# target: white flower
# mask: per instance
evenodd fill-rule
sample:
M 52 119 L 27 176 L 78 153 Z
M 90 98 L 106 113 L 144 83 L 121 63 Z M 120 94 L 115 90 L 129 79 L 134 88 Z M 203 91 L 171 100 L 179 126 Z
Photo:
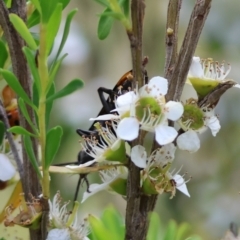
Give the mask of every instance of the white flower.
M 131 151 L 131 160 L 133 161 L 135 165 L 148 171 L 151 167 L 162 167 L 173 161 L 175 153 L 176 148 L 173 143 L 168 143 L 170 144 L 165 145 L 160 148 L 156 149 L 147 159 L 147 154 L 145 149 L 143 146 L 139 145 L 134 146 Z
M 193 57 L 192 63 L 189 70 L 189 74 L 188 78 L 196 78 L 213 81 L 218 81 L 218 82 L 222 81 L 226 78 L 229 73 L 231 69 L 231 67 L 228 63 L 228 68 L 226 71 L 224 63 L 222 64 L 217 63 L 219 62 L 214 62 L 213 60 L 209 58 L 209 59 L 202 60 L 198 57 Z
M 47 238 L 47 240 L 59 239 L 60 240 L 88 240 L 90 239 L 86 236 L 89 234 L 88 225 L 85 219 L 84 221 L 79 221 L 77 214 L 78 204 L 79 206 L 78 202 L 75 202 L 74 208 L 72 212 L 67 211 L 67 206 L 69 202 L 62 204 L 61 203 L 62 199 L 61 198 L 59 190 L 54 197 L 52 203 L 49 199 L 49 209 L 50 207 L 49 216 L 49 221 L 51 230 L 49 232 Z
M 240 88 L 240 85 L 229 79 L 226 79 L 231 69 L 231 67 L 228 63 L 228 67 L 229 68 L 225 69 L 225 65 L 224 63 L 220 64 L 217 62 L 215 62 L 210 58 L 203 60 L 202 60 L 198 57 L 193 57 L 192 63 L 189 70 L 188 76 L 187 83 L 191 83 L 200 98 L 202 98 L 212 91 L 214 89 L 221 83 L 228 82 L 232 83 L 231 87 L 232 86 L 239 88 Z
M 177 135 L 177 131 L 172 127 L 168 126 L 168 119 L 174 121 L 180 118 L 183 112 L 183 107 L 181 103 L 172 101 L 165 103 L 165 99 L 164 96 L 167 92 L 168 88 L 168 83 L 167 79 L 160 77 L 155 77 L 150 80 L 149 84 L 144 85 L 136 94 L 133 92 L 129 92 L 125 94 L 118 97 L 116 101 L 116 108 L 112 111 L 117 111 L 119 115 L 118 118 L 121 119 L 117 127 L 116 132 L 119 138 L 124 140 L 131 141 L 137 138 L 139 133 L 139 129 L 151 132 L 155 132 L 156 140 L 160 145 L 164 145 L 170 143 L 175 139 Z M 89 120 L 99 120 L 116 119 L 117 115 L 110 114 L 96 118 L 92 118 Z
M 16 172 L 15 168 L 12 164 L 7 156 L 7 155 L 0 153 L 0 180 L 2 181 L 6 181 L 10 180 L 14 176 Z
M 49 231 L 49 232 L 46 240 L 71 240 L 69 231 L 67 230 L 69 229 L 58 229 L 56 228 Z
M 119 187 L 117 186 L 118 182 L 120 184 L 126 182 L 127 176 L 127 172 L 128 172 L 126 167 L 114 167 L 107 170 L 101 171 L 100 172 L 100 176 L 103 183 L 99 184 L 91 184 L 89 187 L 89 191 L 86 191 L 83 195 L 83 197 L 82 202 L 83 202 L 88 198 L 93 195 L 103 190 L 105 190 L 115 193 L 113 192 L 118 190 L 115 187 L 114 189 L 112 188 L 114 183 L 116 183 L 116 187 Z
M 189 121 L 189 124 L 180 123 L 180 124 L 184 131 L 186 131 L 186 132 L 180 135 L 177 139 L 177 144 L 180 149 L 185 150 L 186 150 L 192 153 L 198 151 L 200 147 L 200 141 L 197 133 L 201 133 L 210 128 L 211 131 L 214 138 L 221 128 L 219 120 L 215 114 L 213 109 L 212 109 L 205 107 L 201 109 L 203 113 L 203 126 L 198 129 L 191 129 L 191 121 Z
M 176 184 L 176 188 L 184 194 L 189 197 L 190 197 L 190 195 L 187 188 L 186 183 L 184 179 L 181 175 L 177 174 L 176 173 L 173 177 L 173 181 L 174 180 Z
M 132 160 L 136 165 L 140 162 L 143 167 L 144 163 L 146 167 L 141 171 L 141 184 L 143 191 L 147 194 L 153 194 L 167 192 L 171 192 L 173 198 L 177 189 L 183 193 L 187 196 L 190 197 L 189 193 L 186 186 L 186 183 L 183 177 L 177 173 L 174 174 L 169 172 L 169 169 L 174 159 L 176 149 L 175 145 L 171 143 L 166 145 L 161 148 L 157 149 L 147 158 L 146 156 L 146 152 L 144 147 L 140 145 L 133 147 L 131 155 Z
M 93 159 L 93 160 L 87 162 L 78 166 L 66 166 L 69 168 L 76 170 L 80 168 L 92 165 L 95 162 L 112 161 L 125 163 L 127 161 L 125 149 L 125 142 L 115 136 L 114 132 L 116 131 L 116 125 L 117 124 L 112 121 L 110 126 L 109 127 L 107 123 L 105 128 L 100 124 L 99 123 L 95 124 L 96 128 L 97 128 L 95 133 L 91 135 L 86 135 L 79 133 L 82 135 L 83 141 L 81 142 L 82 150 L 83 151 Z

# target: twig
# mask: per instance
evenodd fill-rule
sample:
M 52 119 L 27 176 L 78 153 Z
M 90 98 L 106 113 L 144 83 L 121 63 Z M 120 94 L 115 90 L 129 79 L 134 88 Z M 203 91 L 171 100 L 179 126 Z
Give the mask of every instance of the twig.
M 13 12 L 19 16 L 24 20 L 26 19 L 26 0 L 12 0 L 12 8 L 8 10 L 3 0 L 0 0 L 0 24 L 4 32 L 5 37 L 8 43 L 11 59 L 13 71 L 16 76 L 21 84 L 23 88 L 30 98 L 32 96 L 31 89 L 32 89 L 31 82 L 31 76 L 27 64 L 27 62 L 22 51 L 22 47 L 25 45 L 23 40 L 18 34 L 15 30 L 11 23 L 9 19 L 9 11 Z M 37 197 L 40 193 L 40 184 L 36 174 L 33 168 L 23 146 L 23 164 L 24 178 L 22 182 L 24 193 L 25 191 L 25 196 L 29 196 L 29 193 Z M 31 131 L 31 128 L 19 110 L 20 118 L 20 123 L 23 127 L 29 131 Z M 30 235 L 31 239 L 37 240 L 42 238 L 40 232 L 36 231 L 30 230 Z M 34 113 L 32 109 L 28 107 L 29 115 L 33 123 L 35 120 Z M 37 139 L 32 139 L 34 151 L 37 157 Z M 45 239 L 44 235 L 42 239 Z
M 140 169 L 137 167 L 130 160 L 129 167 L 129 171 L 127 183 L 127 196 L 126 219 L 126 231 L 125 240 L 138 240 L 145 239 L 146 232 L 145 225 L 147 225 L 147 217 L 140 212 L 140 204 L 141 200 L 140 191 Z M 134 80 L 133 87 L 135 90 L 137 82 L 139 87 L 143 86 L 144 82 L 143 78 L 142 53 L 142 36 L 143 22 L 145 6 L 143 0 L 132 0 L 131 6 L 132 26 L 132 31 L 127 32 L 129 37 L 131 48 L 133 71 Z M 139 138 L 132 142 L 132 146 L 139 144 L 143 141 L 142 133 L 140 131 Z
M 179 19 L 180 11 L 182 3 L 182 0 L 170 0 L 168 6 L 167 22 L 166 27 L 165 48 L 166 46 L 165 63 L 164 72 L 167 79 L 169 78 L 171 74 L 177 58 L 178 36 L 178 31 Z
M 210 10 L 212 0 L 197 0 L 194 7 L 193 11 L 191 15 L 189 23 L 180 52 L 175 65 L 172 76 L 169 79 L 169 88 L 167 96 L 167 100 L 179 100 L 183 89 L 191 62 L 203 27 L 206 19 Z

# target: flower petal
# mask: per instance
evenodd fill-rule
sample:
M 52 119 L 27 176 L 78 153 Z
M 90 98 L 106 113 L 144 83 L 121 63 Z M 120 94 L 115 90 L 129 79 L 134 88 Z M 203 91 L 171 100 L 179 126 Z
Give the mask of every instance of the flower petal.
M 106 120 L 119 119 L 119 116 L 115 114 L 104 114 L 106 115 L 101 115 L 95 118 L 91 118 L 88 120 L 93 121 L 102 121 Z
M 121 95 L 117 98 L 116 103 L 117 107 L 120 107 L 132 104 L 133 103 L 134 103 L 137 98 L 136 94 L 132 91 L 126 93 L 122 95 Z
M 219 119 L 215 116 L 213 116 L 208 119 L 206 119 L 206 123 L 207 125 L 211 130 L 213 136 L 217 136 L 216 135 L 219 131 L 221 127 L 220 124 Z
M 160 145 L 164 145 L 170 143 L 176 138 L 177 134 L 178 134 L 176 130 L 172 127 L 160 125 L 155 129 L 155 136 L 156 140 Z
M 166 95 L 166 94 L 168 90 L 168 80 L 165 78 L 159 76 L 155 76 L 157 77 L 154 77 L 149 81 L 148 88 L 149 89 L 151 90 L 151 96 L 158 97 L 160 96 L 158 95 Z
M 0 179 L 1 181 L 5 181 L 9 180 L 15 175 L 16 171 L 14 167 L 8 158 L 5 154 L 0 153 Z
M 71 240 L 70 234 L 67 228 L 63 229 L 60 229 L 56 228 L 49 231 L 49 232 L 46 240 L 57 240 L 55 239 L 62 240 Z
M 180 135 L 177 139 L 177 144 L 180 149 L 185 150 L 186 150 L 192 153 L 197 151 L 200 147 L 200 141 L 196 132 L 192 130 L 190 130 Z
M 146 152 L 144 147 L 140 145 L 137 145 L 133 147 L 131 153 L 131 159 L 134 164 L 138 167 L 141 168 L 146 168 L 147 153 Z
M 137 138 L 139 133 L 139 123 L 137 119 L 132 117 L 128 117 L 130 118 L 125 118 L 120 121 L 118 125 L 116 133 L 119 138 L 124 140 L 131 141 Z
M 193 58 L 189 71 L 189 75 L 191 75 L 193 77 L 199 78 L 203 78 L 204 76 L 203 67 L 202 69 L 201 59 L 198 57 L 193 57 Z
M 165 111 L 166 117 L 170 120 L 175 121 L 179 119 L 182 115 L 184 111 L 183 105 L 180 102 L 170 101 L 165 104 Z
M 176 184 L 176 188 L 187 196 L 190 197 L 190 195 L 188 191 L 187 187 L 184 180 L 182 176 L 178 174 L 177 174 L 172 178 L 175 180 Z
M 86 199 L 95 194 L 103 190 L 107 190 L 109 188 L 109 184 L 117 178 L 113 178 L 112 180 L 101 184 L 91 184 L 89 187 L 89 191 L 84 192 L 83 197 L 81 203 L 83 203 Z

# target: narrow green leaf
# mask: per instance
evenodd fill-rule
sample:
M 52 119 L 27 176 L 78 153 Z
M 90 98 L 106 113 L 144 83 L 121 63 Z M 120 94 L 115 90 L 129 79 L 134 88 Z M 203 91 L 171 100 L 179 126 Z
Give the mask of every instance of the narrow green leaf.
M 160 238 L 160 232 L 159 234 L 160 230 L 161 224 L 159 216 L 156 212 L 153 212 L 149 215 L 150 221 L 149 227 L 147 235 L 147 240 L 159 240 Z
M 40 5 L 39 0 L 31 0 L 31 1 L 36 8 L 40 14 L 41 15 L 42 10 Z
M 32 143 L 30 137 L 31 136 L 25 135 L 23 137 L 24 146 L 31 163 L 39 178 L 40 180 L 42 177 L 42 176 L 40 172 L 37 160 L 33 150 Z
M 5 70 L 1 69 L 0 71 L 4 78 L 8 84 L 19 97 L 20 97 L 36 111 L 37 111 L 37 109 L 35 105 L 32 102 L 26 93 L 17 79 L 13 73 L 7 70 Z
M 63 9 L 69 4 L 70 0 L 59 0 L 59 3 L 62 3 Z
M 5 127 L 3 122 L 1 120 L 0 123 L 0 144 L 1 146 L 5 135 Z
M 58 3 L 58 0 L 50 0 L 52 1 L 46 0 L 40 0 L 40 4 L 42 12 L 42 22 L 45 24 L 47 24 L 56 7 Z
M 124 239 L 125 231 L 124 225 L 122 219 L 120 215 L 114 207 L 109 207 L 105 209 L 101 219 L 103 223 L 110 233 L 114 234 L 114 240 L 120 240 Z
M 8 52 L 5 44 L 1 39 L 0 42 L 0 54 L 1 52 L 0 57 L 0 68 L 4 68 L 5 63 L 8 58 Z
M 48 134 L 47 132 L 46 144 L 45 161 L 45 169 L 49 168 L 60 146 L 60 144 L 63 132 L 61 127 L 59 126 L 58 126 L 49 130 Z
M 113 19 L 120 20 L 120 21 L 124 19 L 125 19 L 125 17 L 122 13 L 118 13 L 110 11 L 111 12 L 105 12 L 101 14 L 101 17 L 105 16 L 106 17 L 112 17 Z
M 122 0 L 118 3 L 123 7 L 123 11 L 126 17 L 129 17 L 130 7 L 130 1 L 128 0 Z
M 103 14 L 100 15 L 100 17 L 98 25 L 98 37 L 100 40 L 104 40 L 109 34 L 113 24 L 114 20 L 112 17 L 104 15 L 104 13 L 109 13 L 112 12 L 108 7 L 103 13 Z
M 38 24 L 39 24 L 40 20 L 40 14 L 38 10 L 36 8 L 35 11 L 31 14 L 27 20 L 27 25 L 28 29 L 29 29 L 34 26 Z
M 83 87 L 84 85 L 83 81 L 79 79 L 75 79 L 71 81 L 71 82 L 58 92 L 57 92 L 53 95 L 48 98 L 47 98 L 46 102 L 54 100 L 58 98 L 61 98 L 70 94 L 79 89 Z
M 170 220 L 167 227 L 167 231 L 166 232 L 163 240 L 171 240 L 175 239 L 177 231 L 177 225 L 175 221 L 171 220 L 171 222 Z
M 181 240 L 185 239 L 188 233 L 191 228 L 189 224 L 185 223 L 183 223 L 179 226 L 178 227 L 176 236 L 176 240 Z
M 10 20 L 14 27 L 20 35 L 26 42 L 31 49 L 36 50 L 37 48 L 37 46 L 32 36 L 23 20 L 17 15 L 12 13 L 10 13 L 9 16 Z
M 58 3 L 50 18 L 47 24 L 47 35 L 46 39 L 47 45 L 47 53 L 49 53 L 53 45 L 53 43 L 59 29 L 59 28 L 61 21 L 62 8 L 62 4 L 60 3 L 59 5 Z
M 38 132 L 37 128 L 36 128 L 31 120 L 29 115 L 25 104 L 22 98 L 19 98 L 19 99 L 18 103 L 21 111 L 27 121 L 32 128 L 32 129 L 36 135 Z
M 99 240 L 114 239 L 111 234 L 108 230 L 104 225 L 101 220 L 91 215 L 90 215 L 88 219 L 90 224 L 92 235 L 93 235 L 95 239 Z
M 47 91 L 48 93 L 49 89 L 54 81 L 55 77 L 62 62 L 67 55 L 68 54 L 64 54 L 61 58 L 54 63 L 53 64 L 49 73 L 49 80 L 47 88 L 46 92 Z
M 95 1 L 104 6 L 110 8 L 109 1 L 107 0 L 95 0 Z
M 37 136 L 33 134 L 28 131 L 22 127 L 20 126 L 13 126 L 15 127 L 10 127 L 12 128 L 8 129 L 8 133 L 9 132 L 21 135 L 25 135 L 35 137 Z
M 39 94 L 40 94 L 41 91 L 40 78 L 37 67 L 36 68 L 35 57 L 30 49 L 26 47 L 23 47 L 23 51 L 25 55 L 30 68 L 31 72 L 33 76 L 33 79 L 36 84 L 37 89 Z
M 53 64 L 56 62 L 64 46 L 66 41 L 69 34 L 70 26 L 72 20 L 74 16 L 78 10 L 76 9 L 74 9 L 68 13 L 65 24 L 62 38 L 57 54 L 53 62 Z

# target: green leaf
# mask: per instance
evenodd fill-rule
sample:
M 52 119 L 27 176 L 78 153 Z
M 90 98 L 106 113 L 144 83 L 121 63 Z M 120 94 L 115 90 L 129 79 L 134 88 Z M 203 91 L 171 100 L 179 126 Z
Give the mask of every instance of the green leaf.
M 12 128 L 8 129 L 8 133 L 9 132 L 21 135 L 25 135 L 35 137 L 37 136 L 33 134 L 28 131 L 22 127 L 20 126 L 13 126 L 15 127 L 10 127 Z
M 90 224 L 91 230 L 91 232 L 94 238 L 98 240 L 114 239 L 113 237 L 112 239 L 112 234 L 106 229 L 102 221 L 99 219 L 91 215 L 90 215 L 88 219 Z
M 18 103 L 21 111 L 23 115 L 29 124 L 32 128 L 32 129 L 37 135 L 38 131 L 37 129 L 31 120 L 29 115 L 25 104 L 22 98 L 19 98 L 19 99 Z
M 55 38 L 59 29 L 59 28 L 61 21 L 62 7 L 62 3 L 58 4 L 57 5 L 49 20 L 47 24 L 47 34 L 46 38 L 47 46 L 47 53 L 49 53 L 51 49 Z
M 46 89 L 47 93 L 52 84 L 54 80 L 58 70 L 63 60 L 67 55 L 68 54 L 64 54 L 62 57 L 53 64 L 49 73 L 49 81 L 48 83 L 47 90 Z
M 54 64 L 58 58 L 61 53 L 62 50 L 64 46 L 66 41 L 69 34 L 70 26 L 72 20 L 74 16 L 78 10 L 76 9 L 74 9 L 68 13 L 65 24 L 62 38 L 57 54 L 53 62 L 53 66 Z
M 0 57 L 0 68 L 4 68 L 5 63 L 8 58 L 8 52 L 5 44 L 1 39 L 0 42 L 0 54 L 1 52 Z
M 36 8 L 40 14 L 41 15 L 42 10 L 40 5 L 39 0 L 31 0 L 31 1 Z
M 100 17 L 98 25 L 98 37 L 100 40 L 104 40 L 109 34 L 113 24 L 114 20 L 111 16 L 107 16 L 103 14 L 107 13 L 111 13 L 112 11 L 108 8 L 103 12 L 104 13 L 100 15 Z
M 36 50 L 37 48 L 37 46 L 32 36 L 24 22 L 18 15 L 11 13 L 9 15 L 10 20 L 14 27 L 20 35 L 26 42 L 31 49 Z
M 47 132 L 46 144 L 45 161 L 45 169 L 49 168 L 60 146 L 60 144 L 63 132 L 62 127 L 61 129 L 60 125 L 49 130 L 48 134 Z
M 167 228 L 167 230 L 163 240 L 171 240 L 175 239 L 177 231 L 177 225 L 175 221 L 171 220 L 172 221 L 169 221 Z
M 48 98 L 47 98 L 46 102 L 54 100 L 58 98 L 60 98 L 66 96 L 83 87 L 84 85 L 83 81 L 79 79 L 75 79 L 71 81 L 71 82 L 58 92 Z
M 179 226 L 178 226 L 176 238 L 176 240 L 181 240 L 185 239 L 185 238 L 189 231 L 191 229 L 189 224 L 185 223 L 183 223 Z
M 56 8 L 59 1 L 57 0 L 40 0 L 40 4 L 42 13 L 42 22 L 45 24 L 47 24 L 54 11 Z
M 149 216 L 150 218 L 150 222 L 148 231 L 147 236 L 147 240 L 157 240 L 161 239 L 160 236 L 160 228 L 161 224 L 159 216 L 156 212 L 152 212 Z
M 27 20 L 27 26 L 29 29 L 34 26 L 38 24 L 39 24 L 40 20 L 40 15 L 38 10 L 36 8 L 35 11 L 31 14 Z
M 36 111 L 37 111 L 37 109 L 36 107 L 30 99 L 26 93 L 17 79 L 13 73 L 7 70 L 5 70 L 1 69 L 0 71 L 4 78 L 8 84 L 19 97 L 20 97 Z
M 129 17 L 130 8 L 130 4 L 129 0 L 122 0 L 118 3 L 123 7 L 123 11 L 126 17 Z
M 122 13 L 118 13 L 114 12 L 110 11 L 112 12 L 105 12 L 101 14 L 101 18 L 103 16 L 110 17 L 114 18 L 112 19 L 120 20 L 120 21 L 124 19 L 125 19 L 125 17 Z
M 23 47 L 23 51 L 25 55 L 30 68 L 31 72 L 33 76 L 33 79 L 36 84 L 37 89 L 39 94 L 40 94 L 41 90 L 40 78 L 37 67 L 36 68 L 35 57 L 30 49 L 26 47 Z
M 107 231 L 113 234 L 114 236 L 115 237 L 111 239 L 117 240 L 121 240 L 124 239 L 125 231 L 125 229 L 123 221 L 121 217 L 117 211 L 114 207 L 109 207 L 107 208 L 106 208 L 101 218 L 101 219 L 103 223 L 107 229 Z
M 31 136 L 25 135 L 23 137 L 24 146 L 31 163 L 39 178 L 40 180 L 42 177 L 42 176 L 39 169 L 37 160 L 33 150 L 32 143 L 30 137 Z
M 95 1 L 104 6 L 110 8 L 109 1 L 107 0 L 95 0 Z
M 0 144 L 1 146 L 5 135 L 5 127 L 3 122 L 1 120 L 0 123 Z

